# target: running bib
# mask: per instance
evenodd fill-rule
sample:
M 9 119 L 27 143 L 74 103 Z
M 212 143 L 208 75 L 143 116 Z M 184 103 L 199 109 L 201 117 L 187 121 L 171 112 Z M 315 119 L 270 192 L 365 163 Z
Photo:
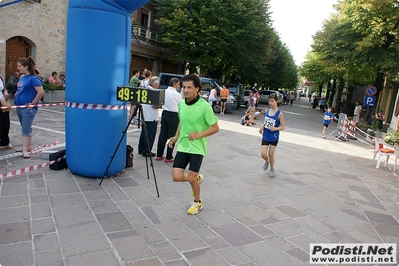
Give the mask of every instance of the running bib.
M 330 120 L 330 116 L 326 115 L 324 116 L 324 120 Z
M 269 117 L 265 117 L 265 123 L 264 127 L 270 129 L 272 126 L 273 128 L 276 122 L 276 120 Z

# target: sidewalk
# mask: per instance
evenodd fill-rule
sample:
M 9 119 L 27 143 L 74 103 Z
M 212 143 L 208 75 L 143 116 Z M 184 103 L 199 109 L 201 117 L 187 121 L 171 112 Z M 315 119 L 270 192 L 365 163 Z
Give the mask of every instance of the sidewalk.
M 126 169 L 118 177 L 105 179 L 100 187 L 98 179 L 76 176 L 65 170 L 55 172 L 47 167 L 0 180 L 0 266 L 44 265 L 99 266 L 127 265 L 131 266 L 236 265 L 309 265 L 309 243 L 396 243 L 399 247 L 399 181 L 383 163 L 378 170 L 371 164 L 372 148 L 358 141 L 334 141 L 334 134 L 321 138 L 322 116 L 318 111 L 308 109 L 308 100 L 303 98 L 294 102 L 294 106 L 279 106 L 285 115 L 286 129 L 282 132 L 276 153 L 276 177 L 272 178 L 262 169 L 263 161 L 260 156 L 261 137 L 258 132 L 260 121 L 256 126 L 246 127 L 238 123 L 245 109 L 232 110 L 219 118 L 220 132 L 209 138 L 208 153 L 203 162 L 201 172 L 205 178 L 200 190 L 205 209 L 193 217 L 186 213 L 192 199 L 189 184 L 175 183 L 171 180 L 172 164 L 153 160 L 160 196 L 157 197 L 151 169 L 147 180 L 145 158 L 137 154 L 139 130 L 131 125 L 128 134 L 128 143 L 135 148 L 134 167 Z M 63 107 L 40 108 L 34 122 L 34 147 L 59 141 L 60 150 L 65 141 Z M 12 150 L 0 150 L 0 174 L 46 162 L 38 155 L 32 155 L 30 159 L 24 159 Z M 21 147 L 20 127 L 14 110 L 11 115 L 11 141 L 16 148 Z M 332 123 L 327 134 L 335 130 L 336 124 Z

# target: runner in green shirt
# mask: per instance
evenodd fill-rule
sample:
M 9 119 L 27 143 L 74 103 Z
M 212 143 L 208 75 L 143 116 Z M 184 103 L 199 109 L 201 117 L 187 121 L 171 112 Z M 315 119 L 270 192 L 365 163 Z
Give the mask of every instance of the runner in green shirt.
M 177 142 L 178 146 L 172 172 L 172 179 L 176 182 L 189 182 L 192 188 L 192 192 L 194 196 L 194 201 L 188 210 L 188 214 L 196 214 L 203 208 L 203 204 L 200 198 L 200 184 L 204 178 L 199 173 L 203 158 L 206 154 L 207 141 L 207 137 L 213 135 L 219 131 L 218 121 L 210 105 L 204 100 L 200 96 L 201 83 L 199 78 L 195 74 L 190 74 L 182 77 L 183 90 L 185 99 L 179 102 L 178 113 L 180 122 L 175 136 L 171 138 L 168 145 L 171 147 Z M 185 169 L 189 164 L 188 175 L 185 174 Z

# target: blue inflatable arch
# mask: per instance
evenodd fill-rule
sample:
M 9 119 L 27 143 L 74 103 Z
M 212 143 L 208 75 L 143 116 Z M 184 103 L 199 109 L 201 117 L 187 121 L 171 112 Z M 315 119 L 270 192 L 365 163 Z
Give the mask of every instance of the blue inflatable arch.
M 102 177 L 121 138 L 127 123 L 127 110 L 123 108 L 118 110 L 101 110 L 86 108 L 76 108 L 75 104 L 124 105 L 116 100 L 116 86 L 128 84 L 130 61 L 131 35 L 131 13 L 145 4 L 149 0 L 69 0 L 67 24 L 66 65 L 66 72 L 68 76 L 68 86 L 66 90 L 66 98 L 67 104 L 65 112 L 65 123 L 67 163 L 71 172 L 80 175 L 90 177 Z M 117 152 L 108 170 L 108 176 L 114 175 L 122 171 L 125 167 L 126 143 L 126 137 Z

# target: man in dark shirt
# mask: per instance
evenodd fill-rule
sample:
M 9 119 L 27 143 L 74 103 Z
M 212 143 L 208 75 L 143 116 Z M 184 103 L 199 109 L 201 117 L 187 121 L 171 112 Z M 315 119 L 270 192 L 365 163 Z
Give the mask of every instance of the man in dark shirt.
M 17 83 L 19 82 L 20 74 L 19 72 L 15 72 L 8 80 L 6 86 L 7 90 L 11 91 L 12 97 L 13 98 L 14 98 L 17 90 Z

